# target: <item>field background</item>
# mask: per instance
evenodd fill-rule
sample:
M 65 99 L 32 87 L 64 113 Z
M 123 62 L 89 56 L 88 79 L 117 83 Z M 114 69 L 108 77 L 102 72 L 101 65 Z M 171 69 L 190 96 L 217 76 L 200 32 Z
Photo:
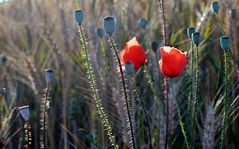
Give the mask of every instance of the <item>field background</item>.
M 158 68 L 155 53 L 150 46 L 153 41 L 162 42 L 161 25 L 158 0 L 34 0 L 14 0 L 0 3 L 0 93 L 1 97 L 1 112 L 0 139 L 7 142 L 6 149 L 15 149 L 24 147 L 23 122 L 19 115 L 10 115 L 11 108 L 29 105 L 30 111 L 30 121 L 32 133 L 32 148 L 39 149 L 40 127 L 40 107 L 46 86 L 45 77 L 45 69 L 50 67 L 55 70 L 55 78 L 51 86 L 48 128 L 48 145 L 50 149 L 75 148 L 110 148 L 110 144 L 96 110 L 87 78 L 85 61 L 81 47 L 77 24 L 74 19 L 74 10 L 79 9 L 84 10 L 85 17 L 82 23 L 88 39 L 91 62 L 102 101 L 120 148 L 127 148 L 128 142 L 126 127 L 126 123 L 122 114 L 121 89 L 112 59 L 109 52 L 110 48 L 106 38 L 102 39 L 98 37 L 95 32 L 96 28 L 102 27 L 102 21 L 105 16 L 112 15 L 117 19 L 116 32 L 112 35 L 120 50 L 124 48 L 126 42 L 134 36 L 138 37 L 150 58 L 151 63 L 147 63 L 136 73 L 136 85 L 145 105 L 149 115 L 152 136 L 153 148 L 159 148 L 165 138 L 159 128 L 164 128 L 163 117 L 153 97 L 163 97 L 162 82 L 163 77 Z M 215 142 L 215 148 L 219 148 L 221 126 L 222 120 L 222 105 L 223 91 L 222 87 L 223 77 L 223 51 L 219 45 L 220 32 L 214 15 L 210 10 L 211 0 L 167 0 L 165 6 L 170 45 L 190 53 L 190 41 L 187 36 L 186 29 L 190 26 L 195 26 L 202 36 L 202 42 L 199 47 L 200 57 L 200 111 L 196 120 L 197 136 L 193 142 L 197 148 L 202 148 L 204 125 L 207 107 L 212 106 L 214 110 L 215 121 L 213 121 L 215 132 L 215 138 L 211 141 Z M 238 69 L 239 27 L 238 15 L 233 19 L 230 14 L 230 10 L 239 8 L 239 0 L 220 0 L 221 8 L 219 14 L 225 31 L 232 39 L 232 53 L 230 73 L 230 82 L 229 115 L 230 113 L 228 132 L 226 139 L 226 148 L 239 149 L 239 123 L 238 119 L 239 89 L 238 83 L 239 79 L 239 73 Z M 190 65 L 188 65 L 183 74 L 176 78 L 170 79 L 170 86 L 169 98 L 176 98 L 182 115 L 185 128 L 187 132 L 187 104 L 190 82 L 188 74 Z M 138 102 L 132 98 L 132 107 L 135 119 L 134 123 L 135 135 L 138 148 L 148 148 L 149 143 L 142 108 Z M 170 108 L 172 130 L 170 142 L 172 148 L 186 148 L 180 128 L 175 106 L 171 100 L 171 110 Z M 146 30 L 140 27 L 137 21 L 141 18 L 146 18 L 148 25 Z M 9 140 L 8 140 L 19 128 L 23 128 Z M 12 121 L 6 126 L 6 119 Z M 172 92 L 172 85 L 175 91 Z

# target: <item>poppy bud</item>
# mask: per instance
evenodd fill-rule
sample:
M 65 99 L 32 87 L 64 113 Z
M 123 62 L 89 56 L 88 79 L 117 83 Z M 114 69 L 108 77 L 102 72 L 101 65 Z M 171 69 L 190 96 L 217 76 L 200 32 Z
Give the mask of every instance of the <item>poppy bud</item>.
M 97 28 L 95 32 L 96 32 L 96 34 L 99 38 L 103 38 L 104 36 L 104 32 L 102 28 Z
M 140 20 L 139 18 L 139 25 L 144 29 L 146 29 L 148 23 L 146 19 L 145 18 L 141 18 Z
M 127 75 L 131 75 L 134 74 L 135 70 L 134 71 L 134 66 L 132 62 L 129 61 L 125 63 L 125 67 L 126 73 Z
M 45 79 L 48 84 L 53 81 L 54 77 L 54 71 L 51 69 L 49 68 L 45 70 Z
M 230 48 L 231 40 L 230 42 L 230 37 L 226 36 L 222 36 L 221 38 L 220 36 L 220 44 L 221 48 L 225 50 L 229 50 Z
M 212 11 L 216 13 L 218 13 L 219 9 L 220 9 L 220 5 L 219 2 L 215 1 L 213 3 L 212 1 L 211 7 Z
M 23 107 L 19 107 L 19 110 L 22 117 L 25 121 L 28 121 L 30 116 L 29 106 L 21 106 Z
M 5 64 L 7 62 L 7 58 L 5 54 L 3 52 L 0 56 L 0 63 Z
M 195 28 L 193 27 L 189 27 L 188 26 L 187 31 L 188 38 L 192 39 L 192 33 L 196 32 L 195 31 Z
M 198 46 L 201 41 L 201 37 L 199 32 L 194 32 L 192 35 L 192 40 L 195 45 Z
M 75 21 L 80 24 L 82 23 L 84 16 L 84 12 L 81 10 L 76 10 L 75 13 Z
M 114 17 L 108 16 L 109 17 L 105 17 L 103 21 L 103 25 L 105 32 L 109 34 L 110 35 L 115 31 L 116 21 Z

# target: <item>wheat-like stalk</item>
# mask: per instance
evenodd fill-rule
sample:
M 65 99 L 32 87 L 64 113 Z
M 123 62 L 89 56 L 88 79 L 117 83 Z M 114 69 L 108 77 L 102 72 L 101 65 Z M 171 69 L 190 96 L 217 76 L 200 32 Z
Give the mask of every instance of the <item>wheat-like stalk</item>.
M 216 126 L 215 111 L 212 105 L 208 105 L 206 108 L 206 116 L 204 124 L 203 134 L 202 139 L 202 145 L 203 149 L 213 149 L 215 145 L 215 138 Z

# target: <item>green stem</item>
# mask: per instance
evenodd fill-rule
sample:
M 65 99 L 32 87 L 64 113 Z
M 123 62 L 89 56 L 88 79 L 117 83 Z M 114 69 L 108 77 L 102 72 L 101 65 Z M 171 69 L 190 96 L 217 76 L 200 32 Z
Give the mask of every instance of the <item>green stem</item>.
M 222 23 L 220 16 L 219 17 L 218 13 L 214 14 L 216 15 L 216 17 L 220 31 L 220 34 L 225 35 L 225 33 Z
M 94 80 L 92 68 L 90 63 L 89 60 L 87 47 L 87 43 L 86 38 L 83 31 L 83 28 L 80 23 L 79 25 L 79 30 L 82 47 L 83 51 L 84 49 L 86 60 L 87 70 L 89 83 L 93 93 L 94 99 L 96 105 L 97 111 L 98 112 L 104 127 L 107 131 L 107 134 L 112 146 L 115 148 L 113 149 L 117 149 L 119 148 L 117 144 L 114 135 L 113 137 L 112 129 L 109 123 L 108 117 L 105 112 L 97 91 L 95 79 Z
M 48 97 L 50 86 L 49 88 L 49 84 L 47 84 L 47 88 L 46 95 L 44 103 L 44 119 L 43 117 L 44 123 L 44 128 L 43 126 L 44 131 L 43 129 L 44 135 L 44 147 L 48 147 L 46 146 L 47 144 L 46 145 L 47 140 L 47 130 L 46 129 L 47 125 L 46 127 L 47 118 L 46 120 L 47 114 L 46 110 L 47 106 Z
M 131 133 L 133 149 L 137 148 L 136 147 L 135 141 L 134 137 L 133 128 L 131 117 L 130 111 L 129 108 L 129 103 L 127 94 L 125 81 L 124 76 L 124 75 L 120 59 L 118 53 L 117 49 L 111 36 L 109 36 L 109 42 L 111 46 L 114 51 L 115 55 L 116 55 L 120 71 L 122 84 L 123 88 L 124 95 L 126 104 L 127 113 L 129 121 L 130 127 L 130 133 Z
M 194 82 L 194 70 L 195 72 L 194 67 L 194 54 L 193 43 L 191 40 L 191 66 L 190 70 L 191 80 L 191 85 L 190 94 L 188 98 L 188 114 L 189 116 L 192 112 L 192 108 L 193 110 L 192 106 L 193 106 L 192 104 L 193 98 Z M 193 120 L 191 119 L 189 119 L 188 124 L 190 125 L 189 132 L 193 132 L 190 130 L 192 130 Z
M 180 112 L 179 106 L 175 97 L 174 92 L 174 84 L 172 84 L 172 88 L 173 100 L 175 104 L 177 112 L 178 118 L 179 118 L 179 122 L 181 129 L 181 130 L 183 134 L 184 138 L 187 148 L 188 149 L 189 149 L 189 146 L 186 133 L 184 127 L 184 123 L 183 125 L 182 118 Z
M 195 126 L 197 113 L 198 99 L 198 90 L 199 86 L 198 88 L 199 82 L 199 55 L 198 46 L 196 46 L 196 55 L 195 62 L 196 60 L 195 72 L 196 70 L 195 75 L 195 82 L 193 84 L 193 98 L 194 100 L 193 111 L 191 125 L 191 148 L 194 148 L 193 143 L 194 142 L 196 133 L 195 134 L 196 129 L 195 129 L 196 127 Z
M 223 124 L 221 135 L 221 144 L 220 149 L 223 149 L 224 147 L 224 142 L 225 138 L 226 130 L 228 123 L 228 109 L 229 105 L 228 104 L 229 88 L 229 52 L 228 50 L 224 50 L 224 71 L 225 75 L 224 82 L 224 97 L 223 102 L 224 106 L 223 113 L 223 122 L 222 126 Z
M 190 54 L 191 58 L 191 66 L 190 70 L 191 80 L 191 86 L 190 95 L 188 99 L 188 113 L 192 112 L 191 111 L 191 102 L 193 98 L 193 93 L 192 95 L 193 87 L 194 73 L 194 58 L 193 54 L 194 56 L 193 46 L 193 42 L 191 42 L 191 56 Z

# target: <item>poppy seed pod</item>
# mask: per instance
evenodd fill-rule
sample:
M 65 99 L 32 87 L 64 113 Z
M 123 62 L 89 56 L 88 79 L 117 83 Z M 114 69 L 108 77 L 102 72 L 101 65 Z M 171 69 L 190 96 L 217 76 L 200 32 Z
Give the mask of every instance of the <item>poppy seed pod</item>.
M 82 23 L 84 16 L 84 12 L 81 10 L 76 10 L 74 15 L 75 17 L 75 21 L 80 24 Z
M 129 75 L 135 74 L 133 73 L 135 72 L 133 63 L 129 61 L 130 62 L 126 62 L 125 65 L 126 74 Z
M 148 23 L 146 19 L 145 18 L 141 18 L 140 20 L 139 18 L 139 25 L 144 29 L 146 29 Z
M 199 32 L 196 32 L 192 33 L 192 40 L 195 45 L 198 46 L 201 41 L 201 37 Z
M 103 38 L 104 36 L 104 32 L 102 28 L 97 28 L 95 32 L 96 32 L 96 34 L 99 38 Z
M 187 34 L 188 38 L 192 39 L 192 33 L 196 32 L 195 31 L 195 28 L 193 27 L 188 27 L 187 30 Z
M 109 34 L 110 35 L 115 31 L 116 21 L 114 17 L 108 16 L 109 17 L 105 17 L 103 21 L 103 25 L 105 32 Z
M 54 71 L 51 69 L 49 68 L 45 70 L 45 79 L 47 83 L 49 83 L 53 81 L 54 77 Z
M 30 116 L 29 106 L 22 106 L 24 107 L 19 107 L 19 110 L 22 117 L 25 121 L 28 121 Z
M 220 5 L 219 2 L 215 1 L 213 3 L 212 1 L 211 7 L 212 11 L 216 13 L 218 13 L 219 9 L 220 9 Z
M 220 44 L 221 48 L 225 50 L 229 50 L 230 48 L 231 43 L 230 39 L 231 38 L 227 36 L 223 36 L 221 37 L 220 38 Z

